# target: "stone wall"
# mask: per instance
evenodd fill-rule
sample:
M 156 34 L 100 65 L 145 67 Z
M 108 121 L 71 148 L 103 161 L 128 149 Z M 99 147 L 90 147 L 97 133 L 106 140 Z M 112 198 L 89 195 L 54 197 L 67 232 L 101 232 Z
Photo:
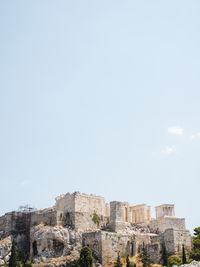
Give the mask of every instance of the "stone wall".
M 192 242 L 190 232 L 186 230 L 181 230 L 167 229 L 161 236 L 161 238 L 165 244 L 166 246 L 166 248 L 169 254 L 173 255 L 174 254 L 181 254 L 182 252 L 182 245 L 184 245 L 186 251 L 190 251 L 191 250 Z
M 62 195 L 56 198 L 56 202 L 57 220 L 57 224 L 62 224 L 63 218 L 65 214 L 78 213 L 76 214 L 83 213 L 87 213 L 93 215 L 94 213 L 98 215 L 99 216 L 106 216 L 106 214 L 109 214 L 109 205 L 106 205 L 103 197 L 98 196 L 94 195 L 81 194 L 80 192 L 74 192 L 73 194 L 67 193 L 66 195 Z
M 65 213 L 63 219 L 63 226 L 66 226 L 71 228 L 72 229 L 84 232 L 85 231 L 95 231 L 102 228 L 106 228 L 106 226 L 108 225 L 109 217 L 99 216 L 100 220 L 100 223 L 95 223 L 94 219 L 94 215 L 96 215 L 96 214 L 77 212 L 73 212 L 71 213 Z
M 46 225 L 55 226 L 57 223 L 57 213 L 55 209 L 56 208 L 49 208 L 47 209 L 39 210 L 31 213 L 31 226 L 34 226 L 39 224 L 42 223 Z
M 87 246 L 91 248 L 93 255 L 94 259 L 99 262 L 102 263 L 102 245 L 101 241 L 102 233 L 101 231 L 94 231 L 96 232 L 84 233 L 82 236 L 82 246 Z
M 150 260 L 153 263 L 158 263 L 162 264 L 162 244 L 165 244 L 167 250 L 170 255 L 181 253 L 183 243 L 187 252 L 191 250 L 191 237 L 189 231 L 168 229 L 163 234 L 159 235 L 147 233 L 143 234 L 140 233 L 136 234 L 124 234 L 109 232 L 101 231 L 83 234 L 83 245 L 86 245 L 90 247 L 94 253 L 95 259 L 102 263 L 104 267 L 108 262 L 112 260 L 116 260 L 118 253 L 122 256 L 128 255 L 133 256 L 141 252 L 143 244 L 147 246 L 147 248 Z
M 130 256 L 133 249 L 131 247 L 133 243 L 130 236 L 126 235 L 121 235 L 116 233 L 102 232 L 101 238 L 102 252 L 102 260 L 101 262 L 104 267 L 109 261 L 118 259 L 117 258 L 119 252 L 120 254 L 120 256 L 126 256 L 124 255 L 130 254 Z
M 138 234 L 134 235 L 114 233 L 112 232 L 100 231 L 96 231 L 98 232 L 84 233 L 83 236 L 83 245 L 88 246 L 92 249 L 95 259 L 99 261 L 104 267 L 109 261 L 114 260 L 116 260 L 119 252 L 121 256 L 125 256 L 128 254 L 133 257 L 136 253 L 138 253 L 140 247 L 143 243 L 146 244 L 150 244 L 151 240 L 151 235 L 147 234 Z
M 104 198 L 99 196 L 93 195 L 81 194 L 78 192 L 76 192 L 75 195 L 75 212 L 87 212 L 92 214 L 95 213 L 99 215 L 100 216 L 105 216 L 105 203 Z
M 185 230 L 185 220 L 184 218 L 168 217 L 162 217 L 164 218 L 160 218 L 151 220 L 149 225 L 151 230 L 154 231 L 164 232 L 167 229 L 181 230 Z
M 189 231 L 187 230 L 173 230 L 174 234 L 175 250 L 175 252 L 181 254 L 182 252 L 182 246 L 184 243 L 185 249 L 188 253 L 191 249 L 192 245 L 192 239 Z
M 114 201 L 110 202 L 110 230 L 115 232 L 116 231 L 120 230 L 124 228 L 124 207 L 122 202 L 117 201 Z
M 192 245 L 192 241 L 190 233 L 188 230 L 182 230 L 166 229 L 165 232 L 159 235 L 156 235 L 151 238 L 151 244 L 160 244 L 160 247 L 162 247 L 162 244 L 165 244 L 167 251 L 170 254 L 168 255 L 181 254 L 182 252 L 182 245 L 184 245 L 186 252 L 189 252 L 191 249 Z
M 149 257 L 151 263 L 156 264 L 161 264 L 162 266 L 162 244 L 158 242 L 153 242 L 147 246 L 147 249 Z
M 74 194 L 67 193 L 67 194 L 59 196 L 56 198 L 56 202 L 57 220 L 57 224 L 62 224 L 63 217 L 64 213 L 68 212 L 70 213 L 75 211 L 75 198 Z
M 92 250 L 95 260 L 99 261 L 104 267 L 109 261 L 114 260 L 117 258 L 118 253 L 119 251 L 121 255 L 126 255 L 124 254 L 130 253 L 131 244 L 130 237 L 127 235 L 119 235 L 115 233 L 105 232 L 101 231 L 97 231 L 99 232 L 85 233 L 83 235 L 83 245 L 85 246 L 89 246 Z

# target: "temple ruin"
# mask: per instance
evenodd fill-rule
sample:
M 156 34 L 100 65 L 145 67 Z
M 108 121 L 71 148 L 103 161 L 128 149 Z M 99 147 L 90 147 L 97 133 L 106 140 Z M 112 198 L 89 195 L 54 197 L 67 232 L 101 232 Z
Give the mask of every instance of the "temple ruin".
M 0 239 L 10 236 L 16 239 L 19 250 L 25 250 L 33 260 L 46 255 L 45 257 L 53 257 L 65 255 L 72 255 L 71 249 L 79 251 L 81 247 L 85 245 L 91 248 L 96 261 L 100 262 L 104 266 L 111 260 L 116 259 L 118 252 L 122 253 L 127 253 L 132 256 L 139 253 L 142 245 L 146 244 L 153 263 L 161 263 L 161 247 L 164 243 L 169 255 L 181 253 L 183 244 L 187 252 L 191 250 L 191 237 L 190 233 L 185 226 L 185 218 L 176 218 L 173 204 L 165 204 L 155 207 L 156 218 L 151 218 L 151 208 L 146 204 L 132 205 L 127 202 L 113 201 L 106 203 L 103 197 L 94 195 L 81 194 L 80 192 L 74 192 L 56 197 L 56 201 L 55 206 L 46 209 L 27 212 L 12 212 L 0 217 Z M 62 231 L 69 236 L 74 235 L 78 236 L 78 241 L 70 245 L 70 249 L 67 247 L 71 239 L 66 242 L 57 238 L 59 231 Z M 41 227 L 45 227 L 46 231 L 55 231 L 51 238 L 45 236 L 43 231 L 43 240 L 37 240 L 37 231 L 41 231 Z

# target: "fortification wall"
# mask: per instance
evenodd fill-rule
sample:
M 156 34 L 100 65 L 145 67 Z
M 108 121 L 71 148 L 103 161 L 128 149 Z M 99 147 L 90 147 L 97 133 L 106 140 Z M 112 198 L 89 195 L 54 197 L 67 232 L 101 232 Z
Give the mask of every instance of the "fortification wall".
M 162 266 L 162 259 L 161 255 L 162 256 L 161 252 L 162 248 L 161 243 L 157 242 L 154 242 L 150 244 L 147 247 L 148 253 L 151 263 L 157 264 L 161 264 Z
M 82 236 L 82 244 L 83 246 L 87 246 L 91 248 L 93 253 L 94 259 L 99 262 L 102 263 L 102 245 L 101 240 L 102 232 L 100 231 L 94 231 L 96 232 L 84 233 Z
M 74 194 L 67 193 L 67 194 L 59 196 L 56 199 L 56 206 L 55 206 L 57 213 L 57 224 L 60 225 L 62 224 L 63 216 L 64 218 L 64 213 L 69 212 L 74 212 L 75 210 L 75 199 Z
M 69 227 L 72 229 L 78 230 L 84 232 L 92 231 L 96 231 L 100 229 L 104 228 L 108 225 L 109 219 L 110 218 L 103 216 L 99 216 L 100 220 L 99 225 L 94 219 L 94 215 L 90 213 L 75 212 L 71 213 L 65 213 L 63 220 L 63 226 Z
M 72 194 L 68 193 L 64 195 L 62 195 L 56 198 L 57 223 L 57 225 L 62 224 L 64 217 L 68 214 L 74 213 L 81 214 L 85 213 L 90 214 L 96 214 L 99 216 L 104 216 L 109 213 L 109 206 L 105 204 L 104 199 L 103 197 L 92 195 L 82 194 L 79 192 L 75 192 Z M 84 221 L 86 222 L 87 215 L 85 215 L 85 217 Z M 76 221 L 73 222 L 76 223 Z M 77 223 L 79 223 L 78 220 Z
M 67 194 L 58 196 L 57 198 L 56 196 L 56 210 L 59 211 L 74 212 L 75 210 L 75 193 L 72 194 L 68 193 Z
M 37 225 L 41 223 L 46 224 L 44 225 L 55 226 L 57 223 L 57 213 L 55 209 L 56 208 L 49 208 L 47 209 L 39 210 L 31 213 L 31 226 L 33 226 Z
M 189 231 L 185 230 L 179 230 L 169 229 L 160 235 L 152 234 L 148 233 L 142 234 L 141 233 L 135 234 L 123 234 L 110 232 L 106 232 L 102 231 L 97 234 L 96 232 L 84 234 L 85 239 L 85 245 L 89 245 L 92 251 L 94 247 L 95 254 L 104 267 L 109 261 L 116 259 L 119 251 L 121 256 L 123 256 L 127 253 L 132 256 L 136 254 L 141 252 L 143 244 L 147 245 L 148 252 L 152 263 L 158 263 L 162 264 L 161 253 L 162 248 L 162 244 L 164 243 L 169 254 L 172 255 L 177 253 L 181 255 L 182 249 L 182 245 L 184 244 L 186 251 L 190 251 L 191 247 L 191 237 Z
M 112 233 L 99 231 L 100 232 L 84 233 L 83 236 L 83 245 L 85 245 L 89 246 L 92 250 L 96 260 L 97 260 L 104 266 L 111 260 L 115 260 L 117 257 L 119 250 L 122 256 L 124 254 L 128 251 L 129 254 L 130 250 L 130 246 L 129 248 L 130 241 L 130 237 L 127 235 L 117 235 L 116 233 Z
M 174 254 L 181 254 L 182 252 L 182 245 L 184 245 L 187 252 L 191 250 L 192 242 L 190 232 L 187 230 L 180 230 L 168 229 L 161 235 L 162 242 L 164 242 L 166 246 L 166 248 L 169 254 L 173 255 Z
M 163 232 L 168 229 L 181 230 L 185 230 L 185 220 L 184 218 L 168 217 L 162 217 L 164 218 L 160 218 L 151 220 L 149 225 L 151 230 L 156 231 Z
M 180 253 L 181 255 L 182 251 L 182 246 L 184 243 L 185 249 L 185 250 L 189 252 L 191 250 L 192 244 L 192 239 L 189 231 L 187 230 L 174 230 L 174 236 L 175 248 L 175 252 Z
M 126 235 L 120 235 L 116 233 L 102 232 L 101 238 L 102 248 L 102 265 L 105 266 L 108 262 L 112 260 L 116 260 L 118 253 L 119 252 L 121 256 L 123 256 L 128 253 L 131 254 L 131 241 L 130 236 Z
M 137 234 L 139 235 L 112 233 L 114 232 L 97 231 L 99 232 L 85 233 L 83 235 L 83 245 L 85 245 L 89 246 L 92 250 L 94 254 L 96 259 L 104 266 L 110 261 L 112 260 L 116 260 L 119 252 L 121 256 L 124 256 L 128 254 L 131 256 L 135 255 L 139 250 L 141 245 L 144 243 L 146 244 L 150 244 L 151 240 L 151 236 L 148 234 Z
M 99 215 L 100 216 L 105 216 L 105 203 L 104 198 L 99 196 L 93 195 L 81 194 L 78 192 L 76 192 L 75 197 L 75 212 L 80 212 L 84 213 L 85 212 L 93 214 L 95 213 Z
M 116 232 L 120 230 L 124 229 L 125 225 L 124 220 L 124 207 L 122 202 L 117 201 L 113 201 L 111 202 L 110 203 L 110 223 L 109 227 L 111 231 Z

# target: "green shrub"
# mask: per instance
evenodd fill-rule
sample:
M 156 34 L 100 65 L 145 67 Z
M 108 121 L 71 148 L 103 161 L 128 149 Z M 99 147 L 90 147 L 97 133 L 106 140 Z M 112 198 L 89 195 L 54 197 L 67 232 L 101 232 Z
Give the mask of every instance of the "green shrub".
M 32 264 L 30 260 L 27 260 L 24 266 L 25 267 L 32 267 Z
M 92 219 L 93 222 L 99 226 L 101 220 L 99 216 L 95 213 L 94 212 Z
M 192 243 L 193 243 L 193 247 L 190 254 L 190 258 L 197 261 L 200 261 L 200 227 L 198 227 L 194 229 L 194 237 Z
M 91 249 L 88 247 L 86 246 L 81 249 L 81 250 L 79 262 L 79 266 L 82 267 L 92 267 L 93 258 Z
M 187 260 L 187 264 L 189 264 L 194 260 L 190 258 L 188 259 Z
M 146 246 L 143 242 L 143 244 L 140 254 L 138 255 L 139 259 L 143 265 L 143 267 L 149 267 L 150 265 L 150 257 L 148 251 L 147 244 Z
M 14 239 L 12 242 L 11 255 L 9 261 L 9 267 L 14 267 L 18 266 L 18 254 L 16 248 L 16 243 Z
M 178 256 L 170 256 L 168 259 L 168 266 L 172 267 L 170 266 L 175 265 L 180 266 L 182 263 L 181 257 L 180 259 Z

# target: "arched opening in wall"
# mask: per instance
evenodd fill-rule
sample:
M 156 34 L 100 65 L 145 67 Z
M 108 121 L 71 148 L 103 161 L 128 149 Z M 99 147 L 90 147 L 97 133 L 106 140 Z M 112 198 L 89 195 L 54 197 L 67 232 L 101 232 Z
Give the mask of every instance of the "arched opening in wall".
M 38 254 L 37 246 L 37 242 L 35 240 L 32 244 L 33 253 L 33 257 L 37 256 Z
M 64 245 L 63 243 L 55 239 L 53 239 L 53 247 L 54 253 L 56 257 L 59 257 L 63 255 Z

